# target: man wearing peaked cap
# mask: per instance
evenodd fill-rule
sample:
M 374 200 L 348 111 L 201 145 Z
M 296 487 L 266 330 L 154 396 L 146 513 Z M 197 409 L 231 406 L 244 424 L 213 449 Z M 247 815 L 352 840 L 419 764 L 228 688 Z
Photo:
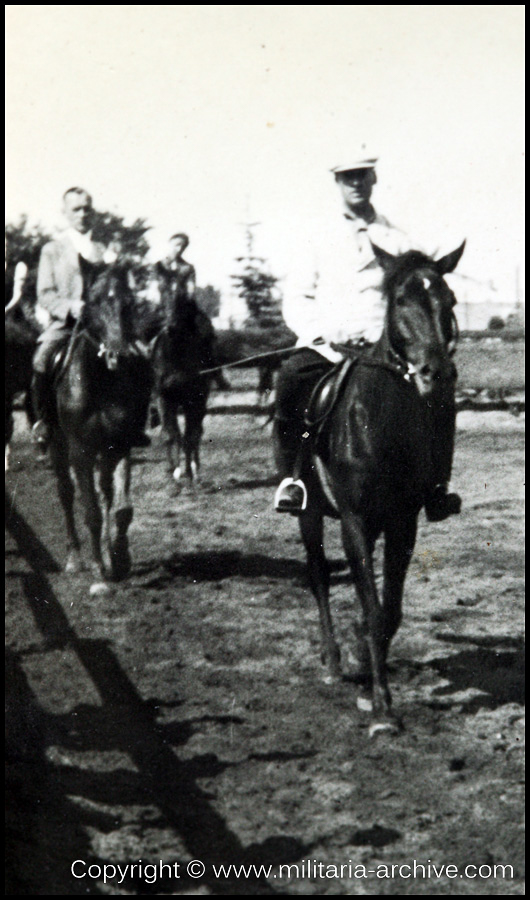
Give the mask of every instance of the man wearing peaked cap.
M 341 232 L 325 229 L 319 243 L 326 251 L 317 261 L 318 274 L 312 293 L 305 293 L 305 303 L 296 302 L 296 314 L 289 315 L 289 296 L 284 306 L 284 316 L 288 324 L 299 336 L 297 346 L 301 349 L 283 364 L 277 386 L 275 420 L 284 455 L 284 476 L 275 494 L 274 505 L 278 512 L 300 513 L 307 506 L 307 491 L 299 475 L 307 442 L 301 439 L 306 430 L 303 411 L 318 380 L 342 357 L 330 344 L 372 342 L 379 340 L 384 325 L 385 305 L 382 292 L 383 272 L 373 250 L 372 243 L 396 255 L 412 249 L 407 236 L 377 213 L 371 202 L 372 191 L 375 183 L 377 158 L 365 152 L 331 169 L 343 202 Z M 426 514 L 432 520 L 440 520 L 460 511 L 460 497 L 446 492 L 451 470 L 455 423 L 454 417 L 441 425 L 433 455 L 437 457 L 437 483 L 425 501 Z

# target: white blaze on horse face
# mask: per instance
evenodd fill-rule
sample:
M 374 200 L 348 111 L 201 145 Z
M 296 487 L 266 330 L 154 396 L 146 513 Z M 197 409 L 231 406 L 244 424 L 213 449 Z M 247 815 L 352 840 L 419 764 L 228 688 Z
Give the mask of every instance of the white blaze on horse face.
M 424 287 L 427 291 L 431 286 L 431 280 L 426 277 L 425 277 L 422 279 Z

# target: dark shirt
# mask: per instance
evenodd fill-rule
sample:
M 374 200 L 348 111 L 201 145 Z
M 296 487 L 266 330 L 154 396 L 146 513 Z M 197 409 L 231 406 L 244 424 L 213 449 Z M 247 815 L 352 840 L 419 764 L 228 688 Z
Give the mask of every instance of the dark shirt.
M 169 323 L 174 320 L 179 308 L 185 304 L 191 304 L 196 308 L 194 296 L 195 290 L 195 270 L 193 266 L 182 259 L 169 265 L 159 262 L 156 267 L 156 272 L 159 285 L 161 301 L 165 321 Z

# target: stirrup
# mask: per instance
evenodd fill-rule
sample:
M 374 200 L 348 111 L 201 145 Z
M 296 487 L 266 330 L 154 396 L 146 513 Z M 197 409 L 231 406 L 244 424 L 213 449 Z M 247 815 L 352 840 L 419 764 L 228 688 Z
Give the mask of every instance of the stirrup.
M 274 498 L 274 509 L 278 512 L 289 512 L 294 513 L 303 512 L 307 507 L 307 501 L 308 499 L 307 490 L 304 483 L 300 479 L 295 480 L 291 477 L 287 477 L 282 480 L 275 493 Z M 286 488 L 291 486 L 296 486 L 302 490 L 302 500 L 301 504 L 290 508 L 288 504 L 280 497 L 285 489 Z

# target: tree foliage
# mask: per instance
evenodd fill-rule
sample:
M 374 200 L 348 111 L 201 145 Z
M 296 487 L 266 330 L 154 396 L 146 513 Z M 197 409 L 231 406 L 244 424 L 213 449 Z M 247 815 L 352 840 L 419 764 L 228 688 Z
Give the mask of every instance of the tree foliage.
M 281 308 L 281 297 L 277 287 L 278 279 L 266 270 L 264 258 L 253 256 L 253 239 L 252 226 L 248 225 L 246 233 L 247 239 L 247 256 L 239 257 L 236 261 L 243 264 L 241 272 L 231 276 L 239 296 L 245 301 L 250 316 L 245 322 L 245 327 L 272 328 L 280 328 L 285 325 Z
M 145 257 L 149 249 L 149 245 L 146 239 L 146 235 L 150 228 L 145 219 L 139 217 L 130 225 L 125 224 L 124 218 L 114 213 L 95 210 L 92 234 L 94 240 L 115 249 L 123 260 L 129 262 L 133 267 L 142 266 Z

